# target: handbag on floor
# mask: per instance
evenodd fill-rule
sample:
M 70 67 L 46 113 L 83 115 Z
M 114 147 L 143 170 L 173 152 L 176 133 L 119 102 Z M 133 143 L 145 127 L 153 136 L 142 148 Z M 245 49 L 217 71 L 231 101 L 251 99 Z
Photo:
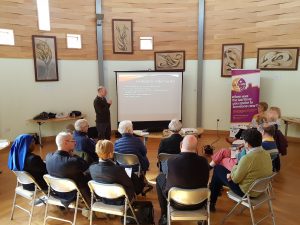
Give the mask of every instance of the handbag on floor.
M 136 216 L 138 220 L 140 225 L 154 225 L 154 212 L 153 205 L 151 201 L 134 201 L 132 205 Z M 128 209 L 127 213 L 126 224 L 136 224 L 136 222 L 132 214 L 130 209 Z M 123 224 L 124 217 L 121 218 L 121 223 Z

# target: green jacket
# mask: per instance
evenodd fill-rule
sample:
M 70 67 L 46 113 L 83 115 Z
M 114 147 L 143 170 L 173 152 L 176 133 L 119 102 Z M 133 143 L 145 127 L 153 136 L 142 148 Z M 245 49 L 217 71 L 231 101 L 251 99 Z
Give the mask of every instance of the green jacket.
M 255 180 L 272 175 L 272 162 L 269 153 L 261 148 L 259 148 L 251 152 L 247 153 L 244 157 L 242 157 L 238 164 L 239 165 L 234 166 L 231 172 L 231 178 L 233 182 L 239 184 L 239 185 L 241 189 L 245 194 L 247 192 L 250 186 Z M 251 197 L 256 197 L 260 194 L 252 192 L 254 193 L 250 193 Z

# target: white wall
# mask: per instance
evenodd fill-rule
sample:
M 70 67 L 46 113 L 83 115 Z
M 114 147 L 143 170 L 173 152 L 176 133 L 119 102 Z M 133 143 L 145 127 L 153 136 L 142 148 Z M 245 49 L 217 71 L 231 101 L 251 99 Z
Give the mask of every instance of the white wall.
M 60 60 L 58 65 L 59 69 L 59 82 L 35 82 L 33 60 L 29 59 L 0 59 L 1 74 L 0 79 L 0 138 L 7 138 L 13 140 L 18 134 L 26 132 L 37 132 L 37 125 L 27 121 L 42 111 L 50 112 L 69 112 L 73 110 L 79 110 L 86 114 L 90 124 L 94 125 L 95 115 L 93 107 L 93 101 L 96 95 L 98 83 L 97 60 Z M 204 65 L 203 88 L 203 105 L 202 109 L 203 119 L 203 128 L 216 130 L 216 119 L 220 119 L 219 129 L 228 131 L 230 116 L 230 98 L 231 78 L 221 78 L 220 74 L 221 60 L 205 60 Z M 297 101 L 300 94 L 300 76 L 299 71 L 261 71 L 261 101 L 267 101 L 269 105 L 281 107 L 283 115 L 300 117 L 300 106 Z M 114 102 L 111 108 L 112 120 L 112 128 L 116 129 L 117 116 L 115 71 L 130 70 L 142 70 L 153 69 L 153 61 L 104 61 L 105 81 L 109 90 L 108 97 Z M 183 89 L 183 122 L 185 127 L 194 127 L 196 123 L 196 94 L 197 60 L 187 60 L 184 74 Z M 69 123 L 51 123 L 42 125 L 43 136 L 51 136 L 56 134 Z M 256 67 L 256 59 L 245 59 L 245 69 L 252 69 Z M 289 136 L 300 137 L 300 127 L 290 126 Z

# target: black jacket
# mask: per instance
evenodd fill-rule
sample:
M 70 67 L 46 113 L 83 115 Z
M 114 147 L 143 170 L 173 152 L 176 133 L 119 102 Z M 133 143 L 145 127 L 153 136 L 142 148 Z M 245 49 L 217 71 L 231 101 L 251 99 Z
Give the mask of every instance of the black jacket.
M 199 156 L 195 153 L 180 153 L 179 155 L 169 159 L 167 162 L 168 163 L 167 184 L 166 182 L 165 192 L 167 193 L 171 187 L 185 188 L 187 189 L 202 188 L 206 188 L 207 186 L 209 175 L 209 165 L 207 161 L 203 156 Z
M 180 144 L 183 139 L 183 138 L 180 134 L 176 133 L 174 133 L 169 137 L 161 140 L 158 151 L 158 154 L 162 153 L 175 154 L 179 154 L 180 152 Z
M 96 114 L 96 123 L 100 122 L 101 123 L 110 123 L 110 109 L 109 111 L 110 105 L 104 97 L 102 98 L 98 96 L 97 96 L 94 101 L 94 107 Z
M 41 157 L 32 153 L 28 152 L 25 159 L 24 171 L 25 171 L 32 175 L 32 176 L 40 187 L 43 189 L 41 190 L 47 190 L 47 185 L 43 178 L 43 174 L 47 174 L 46 166 Z M 32 185 L 24 185 L 24 188 L 28 190 L 34 190 L 34 186 Z
M 97 182 L 102 183 L 112 184 L 114 183 L 119 184 L 123 186 L 130 200 L 135 196 L 134 192 L 135 192 L 133 184 L 131 180 L 125 171 L 125 169 L 117 165 L 113 162 L 109 160 L 105 161 L 100 161 L 100 162 L 96 164 L 92 164 L 89 169 L 92 179 Z
M 46 165 L 48 173 L 52 176 L 60 178 L 68 178 L 73 180 L 79 188 L 85 186 L 83 187 L 87 187 L 87 183 L 89 179 L 84 175 L 84 173 L 88 168 L 88 164 L 81 158 L 77 156 L 71 156 L 69 153 L 65 151 L 58 150 L 53 153 L 48 153 L 46 157 Z

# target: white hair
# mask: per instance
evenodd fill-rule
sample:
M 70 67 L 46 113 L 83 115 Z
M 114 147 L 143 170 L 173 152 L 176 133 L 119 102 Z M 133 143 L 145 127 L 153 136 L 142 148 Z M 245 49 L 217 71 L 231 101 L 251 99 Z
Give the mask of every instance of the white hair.
M 102 86 L 99 86 L 97 90 L 98 90 L 98 92 L 106 87 Z
M 180 131 L 182 127 L 182 123 L 177 119 L 172 119 L 169 124 L 168 126 L 169 130 L 173 131 L 174 132 L 178 132 Z
M 55 142 L 56 140 L 56 144 L 58 148 L 58 150 L 62 150 L 63 144 L 63 143 L 68 137 L 72 136 L 70 133 L 66 132 L 60 132 L 56 137 Z
M 78 131 L 83 131 L 83 128 L 88 125 L 88 121 L 85 119 L 80 119 L 76 121 L 74 125 L 75 126 L 75 130 Z
M 129 120 L 123 120 L 125 121 L 121 121 L 119 124 L 118 130 L 121 134 L 128 133 L 133 133 L 133 126 L 131 121 Z

